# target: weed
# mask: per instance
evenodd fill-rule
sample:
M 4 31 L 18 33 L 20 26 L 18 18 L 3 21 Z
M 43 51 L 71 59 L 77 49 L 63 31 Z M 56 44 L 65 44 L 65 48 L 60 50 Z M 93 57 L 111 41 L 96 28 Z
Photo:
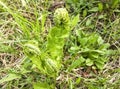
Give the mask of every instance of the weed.
M 47 89 L 55 89 L 53 88 L 62 89 L 98 89 L 100 88 L 105 89 L 109 88 L 110 89 L 120 89 L 120 70 L 119 65 L 120 67 L 119 56 L 120 52 L 119 50 L 120 46 L 119 41 L 120 37 L 119 32 L 120 34 L 120 28 L 119 24 L 120 20 L 119 9 L 119 0 L 69 0 L 63 1 L 57 0 L 17 0 L 19 1 L 11 0 L 1 0 L 0 3 L 0 79 L 0 88 L 5 89 L 38 89 L 42 88 Z M 59 8 L 55 10 L 58 7 L 67 7 L 65 8 Z M 53 17 L 53 22 L 51 17 L 51 16 Z

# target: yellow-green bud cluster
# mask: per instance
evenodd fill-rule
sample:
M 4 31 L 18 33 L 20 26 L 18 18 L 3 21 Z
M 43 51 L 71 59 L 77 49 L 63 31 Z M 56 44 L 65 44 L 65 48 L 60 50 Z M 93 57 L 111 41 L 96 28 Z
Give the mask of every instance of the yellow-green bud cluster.
M 24 45 L 24 53 L 30 57 L 30 56 L 39 55 L 40 53 L 39 47 L 38 46 L 38 42 L 37 42 L 33 40 L 31 41 L 30 41 Z
M 54 21 L 55 25 L 65 25 L 69 24 L 70 19 L 69 16 L 68 11 L 64 8 L 59 8 L 55 10 L 54 17 Z

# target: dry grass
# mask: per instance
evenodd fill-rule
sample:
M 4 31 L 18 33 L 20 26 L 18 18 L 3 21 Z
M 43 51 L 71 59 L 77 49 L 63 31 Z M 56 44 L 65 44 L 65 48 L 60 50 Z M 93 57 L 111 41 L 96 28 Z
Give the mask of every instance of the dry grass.
M 31 81 L 32 82 L 38 80 L 36 79 L 44 78 L 43 76 L 41 77 L 37 72 L 36 74 L 33 70 L 32 71 L 27 73 L 25 69 L 24 71 L 23 66 L 32 65 L 30 64 L 25 65 L 24 62 L 29 63 L 28 61 L 26 62 L 25 57 L 23 53 L 21 42 L 25 42 L 26 40 L 22 35 L 22 31 L 20 27 L 17 24 L 15 20 L 11 14 L 9 13 L 0 5 L 0 79 L 12 72 L 19 73 L 22 75 L 21 79 L 9 81 L 5 83 L 0 84 L 0 88 L 3 89 L 32 89 Z M 100 71 L 95 74 L 91 73 L 87 77 L 87 73 L 84 77 L 81 72 L 85 72 L 80 70 L 80 68 L 75 69 L 74 72 L 70 73 L 66 73 L 65 71 L 61 71 L 59 78 L 58 76 L 57 85 L 55 86 L 59 87 L 56 89 L 99 89 L 99 87 L 102 89 L 119 89 L 120 87 L 120 52 L 117 53 L 109 57 L 109 62 L 106 63 L 104 70 Z M 110 43 L 110 49 L 116 50 L 120 51 L 120 15 L 119 13 L 111 12 L 113 14 L 110 16 L 108 16 L 110 12 L 107 14 L 107 12 L 105 11 L 101 13 L 92 13 L 85 18 L 86 17 L 80 17 L 81 21 L 79 25 L 81 29 L 90 31 L 97 32 L 99 33 L 106 42 Z M 52 0 L 50 2 L 47 0 L 36 0 L 37 3 L 33 3 L 32 1 L 28 0 L 2 0 L 6 5 L 14 11 L 14 13 L 18 12 L 23 15 L 22 16 L 26 18 L 30 21 L 34 22 L 36 18 L 35 19 L 35 15 L 34 11 L 37 7 L 37 13 L 45 12 L 56 2 Z M 47 18 L 47 20 L 45 26 L 45 30 L 47 31 L 52 25 L 51 17 L 52 10 Z M 95 29 L 94 31 L 90 28 L 85 25 L 89 17 L 90 18 L 92 19 L 92 24 L 95 24 Z M 108 15 L 107 16 L 101 20 L 97 18 L 99 14 L 106 15 Z M 25 3 L 20 1 L 30 1 Z M 93 15 L 97 17 L 93 19 Z M 78 84 L 75 82 L 78 81 Z M 23 73 L 25 70 L 25 74 Z M 96 86 L 96 88 L 94 87 L 92 86 Z M 55 7 L 53 8 L 52 6 L 53 10 Z M 39 16 L 40 18 L 40 13 Z M 88 87 L 90 88 L 85 88 Z

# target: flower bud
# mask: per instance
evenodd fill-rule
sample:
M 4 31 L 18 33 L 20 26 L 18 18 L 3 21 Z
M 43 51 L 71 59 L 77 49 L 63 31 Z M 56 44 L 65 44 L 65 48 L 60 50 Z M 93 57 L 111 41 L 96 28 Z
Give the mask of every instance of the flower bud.
M 68 12 L 65 8 L 59 8 L 55 10 L 54 17 L 54 21 L 55 25 L 68 25 L 70 20 Z

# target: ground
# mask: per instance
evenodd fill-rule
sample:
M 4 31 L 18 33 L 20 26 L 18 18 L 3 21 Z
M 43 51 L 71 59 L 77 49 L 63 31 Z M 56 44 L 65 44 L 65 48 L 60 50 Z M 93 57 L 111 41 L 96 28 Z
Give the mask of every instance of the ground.
M 39 88 L 47 86 L 51 89 L 109 89 L 120 89 L 120 0 L 74 0 L 28 0 L 1 0 L 0 3 L 0 89 L 34 89 L 41 89 Z M 71 30 L 68 38 L 65 38 L 65 41 L 63 49 L 62 62 L 62 66 L 59 71 L 58 76 L 52 78 L 47 75 L 42 74 L 36 66 L 32 62 L 29 57 L 26 56 L 24 50 L 24 45 L 27 41 L 32 40 L 37 40 L 39 44 L 38 43 L 40 50 L 45 49 L 45 45 L 47 44 L 47 36 L 51 28 L 55 26 L 54 17 L 53 18 L 54 13 L 57 8 L 65 8 L 68 12 L 71 20 L 76 16 L 76 18 L 73 22 L 77 21 L 76 24 Z M 102 69 L 95 67 L 98 64 L 91 64 L 91 60 L 89 61 L 83 62 L 83 66 L 78 59 L 82 60 L 82 58 L 89 58 L 88 54 L 91 56 L 97 57 L 101 55 L 101 53 L 97 51 L 98 55 L 97 53 L 92 51 L 98 49 L 103 52 L 107 55 L 102 56 L 101 60 L 107 60 L 103 64 Z M 103 41 L 103 44 L 109 44 L 109 47 L 106 47 L 105 50 L 102 50 L 98 47 L 101 41 Z M 97 39 L 99 38 L 100 42 L 97 43 L 96 43 L 95 39 Z M 86 35 L 81 36 L 82 32 Z M 79 20 L 77 19 L 77 15 L 79 15 Z M 84 50 L 88 47 L 87 52 Z M 82 49 L 83 48 L 83 52 L 80 52 Z M 46 83 L 40 83 L 44 81 Z M 42 89 L 47 89 L 46 87 Z M 82 43 L 84 43 L 83 45 L 82 47 Z

